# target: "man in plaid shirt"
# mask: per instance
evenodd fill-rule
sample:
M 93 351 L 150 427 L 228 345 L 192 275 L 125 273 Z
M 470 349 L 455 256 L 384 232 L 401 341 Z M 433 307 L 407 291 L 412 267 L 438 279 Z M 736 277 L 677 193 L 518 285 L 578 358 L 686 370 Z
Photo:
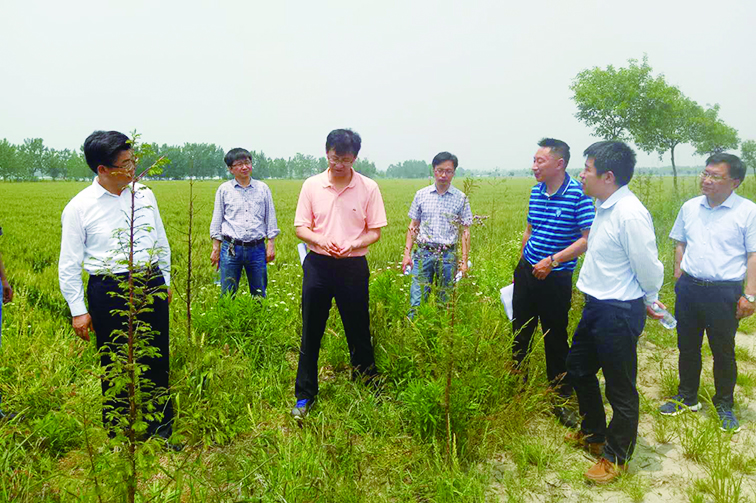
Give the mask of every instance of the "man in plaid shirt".
M 468 198 L 464 193 L 451 185 L 458 163 L 457 157 L 449 152 L 441 152 L 435 156 L 432 162 L 435 183 L 417 191 L 408 214 L 411 220 L 406 237 L 406 243 L 402 265 L 402 272 L 412 263 L 412 282 L 410 292 L 410 301 L 411 307 L 408 317 L 412 319 L 423 298 L 427 298 L 430 291 L 430 285 L 434 280 L 440 285 L 439 298 L 444 301 L 446 290 L 452 283 L 458 268 L 462 273 L 466 273 L 470 246 L 470 238 L 469 227 L 472 223 L 472 214 Z M 462 230 L 461 250 L 457 250 L 460 226 Z M 418 245 L 417 252 L 411 253 L 416 240 Z
M 251 294 L 265 297 L 267 284 L 267 262 L 271 262 L 275 257 L 275 238 L 279 233 L 271 192 L 265 183 L 251 178 L 252 164 L 250 152 L 242 148 L 234 148 L 225 155 L 225 162 L 235 179 L 224 183 L 217 189 L 210 231 L 213 242 L 211 261 L 221 272 L 221 294 L 236 294 L 241 276 L 242 267 L 245 269 Z

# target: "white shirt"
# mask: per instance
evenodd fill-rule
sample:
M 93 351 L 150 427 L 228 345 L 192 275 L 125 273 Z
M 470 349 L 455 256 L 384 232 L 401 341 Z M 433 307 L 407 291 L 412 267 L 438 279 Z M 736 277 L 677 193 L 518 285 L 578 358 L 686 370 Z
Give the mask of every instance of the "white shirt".
M 649 305 L 656 301 L 663 282 L 663 266 L 659 260 L 651 215 L 637 198 L 627 187 L 623 185 L 599 206 L 589 234 L 587 251 L 577 284 L 579 290 L 598 299 L 628 301 L 643 297 L 645 303 Z
M 61 291 L 70 308 L 73 317 L 87 313 L 84 297 L 84 289 L 81 274 L 84 268 L 89 274 L 116 273 L 128 272 L 128 217 L 131 213 L 131 190 L 129 185 L 118 197 L 104 189 L 95 178 L 92 184 L 77 194 L 65 207 L 62 214 L 62 234 L 59 264 L 59 281 Z M 166 284 L 170 285 L 170 248 L 154 195 L 151 190 L 140 184 L 136 184 L 135 203 L 135 247 L 134 264 L 146 265 L 157 261 Z M 119 232 L 126 249 L 119 245 Z
M 669 236 L 676 241 L 687 243 L 681 264 L 682 270 L 695 278 L 711 281 L 740 281 L 745 278 L 747 269 L 747 253 L 756 252 L 756 203 L 737 195 L 733 192 L 721 205 L 711 208 L 705 195 L 699 196 L 686 201 L 681 208 Z

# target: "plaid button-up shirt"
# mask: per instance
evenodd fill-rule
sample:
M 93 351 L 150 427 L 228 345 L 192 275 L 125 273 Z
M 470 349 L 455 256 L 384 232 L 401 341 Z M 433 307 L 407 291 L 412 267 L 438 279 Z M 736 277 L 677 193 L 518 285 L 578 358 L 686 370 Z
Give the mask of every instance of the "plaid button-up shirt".
M 216 193 L 213 215 L 210 227 L 210 234 L 213 239 L 222 240 L 223 236 L 247 242 L 253 241 L 264 238 L 273 239 L 280 233 L 277 223 L 271 192 L 268 186 L 263 182 L 252 179 L 248 187 L 243 187 L 235 179 L 223 183 L 218 189 Z
M 472 223 L 472 214 L 468 198 L 464 193 L 452 186 L 444 194 L 439 194 L 434 184 L 417 191 L 414 198 L 408 214 L 409 218 L 420 222 L 419 233 L 417 237 L 417 243 L 430 243 L 446 245 L 456 244 L 458 236 L 458 225 L 469 227 Z

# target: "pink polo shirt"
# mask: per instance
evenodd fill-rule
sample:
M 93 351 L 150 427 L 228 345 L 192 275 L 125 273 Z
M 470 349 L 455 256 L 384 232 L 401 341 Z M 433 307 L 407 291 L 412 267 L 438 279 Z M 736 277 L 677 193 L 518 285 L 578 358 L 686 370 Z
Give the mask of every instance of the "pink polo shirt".
M 333 187 L 329 179 L 327 170 L 305 180 L 300 193 L 295 216 L 294 227 L 305 226 L 317 234 L 327 236 L 342 246 L 365 235 L 369 229 L 382 228 L 388 224 L 381 194 L 376 182 L 352 170 L 352 178 L 348 186 L 339 192 Z M 352 250 L 348 256 L 354 257 L 367 255 L 368 247 Z M 320 247 L 312 246 L 312 250 L 317 253 L 327 255 Z

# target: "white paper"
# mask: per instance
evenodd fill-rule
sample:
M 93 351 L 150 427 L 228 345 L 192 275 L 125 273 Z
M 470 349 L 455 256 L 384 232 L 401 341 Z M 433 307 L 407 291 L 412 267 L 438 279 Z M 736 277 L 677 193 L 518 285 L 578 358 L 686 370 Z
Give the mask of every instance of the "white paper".
M 507 317 L 511 320 L 513 319 L 513 295 L 514 285 L 513 283 L 500 289 L 500 297 L 501 301 L 504 306 Z
M 297 246 L 297 248 L 299 255 L 301 265 L 303 265 L 303 263 L 307 254 L 308 250 L 306 244 L 302 242 L 300 242 Z

